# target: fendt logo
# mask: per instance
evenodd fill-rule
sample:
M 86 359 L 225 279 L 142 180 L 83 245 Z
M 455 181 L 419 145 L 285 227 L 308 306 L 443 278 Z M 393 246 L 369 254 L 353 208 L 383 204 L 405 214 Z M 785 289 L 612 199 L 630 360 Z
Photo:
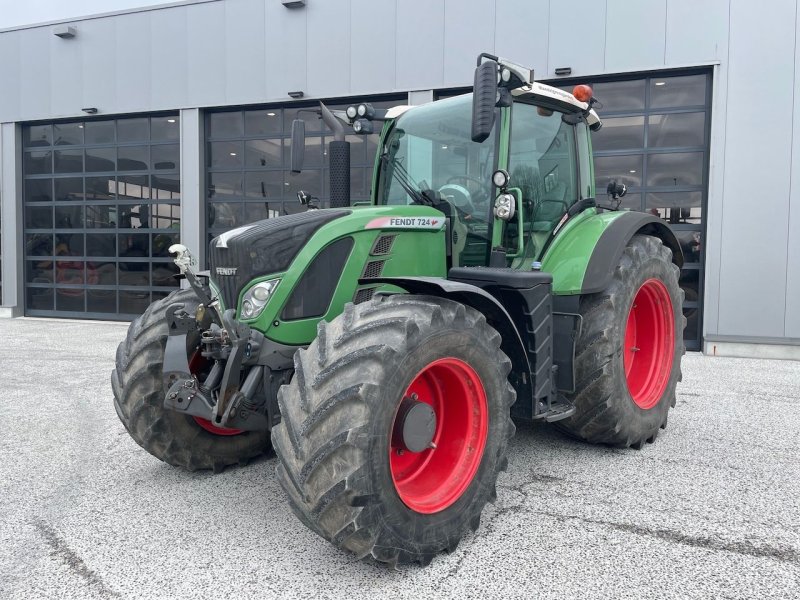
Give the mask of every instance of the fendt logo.
M 231 276 L 236 274 L 238 267 L 216 267 L 216 274 L 223 276 Z

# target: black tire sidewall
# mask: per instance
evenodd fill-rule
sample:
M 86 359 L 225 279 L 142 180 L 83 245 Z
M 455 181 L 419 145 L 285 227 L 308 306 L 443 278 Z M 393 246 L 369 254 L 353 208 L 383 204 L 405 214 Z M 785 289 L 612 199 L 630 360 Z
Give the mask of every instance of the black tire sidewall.
M 436 330 L 412 347 L 386 380 L 383 390 L 396 390 L 391 396 L 383 394 L 384 409 L 374 411 L 370 423 L 371 436 L 368 447 L 368 465 L 372 490 L 381 500 L 374 505 L 379 512 L 378 518 L 385 523 L 399 540 L 418 544 L 420 527 L 426 529 L 424 539 L 428 540 L 432 550 L 437 550 L 453 531 L 461 531 L 479 514 L 492 492 L 509 434 L 506 424 L 509 420 L 507 380 L 495 356 L 496 351 L 474 330 Z M 399 405 L 406 390 L 418 373 L 432 362 L 442 358 L 454 358 L 462 360 L 475 370 L 483 385 L 487 400 L 488 422 L 487 438 L 479 467 L 468 487 L 453 504 L 441 511 L 430 514 L 419 513 L 408 507 L 397 493 L 390 471 L 390 431 Z
M 682 353 L 682 313 L 680 291 L 673 269 L 673 264 L 657 254 L 648 257 L 634 269 L 624 274 L 625 285 L 617 292 L 619 296 L 615 305 L 615 334 L 614 346 L 618 349 L 612 361 L 612 377 L 617 389 L 622 390 L 625 401 L 616 403 L 622 421 L 636 425 L 643 437 L 657 430 L 665 420 L 673 399 Z M 627 322 L 636 295 L 644 283 L 651 279 L 656 279 L 665 285 L 672 303 L 674 344 L 671 369 L 661 397 L 656 405 L 647 409 L 640 408 L 634 401 L 628 387 L 624 366 L 624 345 Z

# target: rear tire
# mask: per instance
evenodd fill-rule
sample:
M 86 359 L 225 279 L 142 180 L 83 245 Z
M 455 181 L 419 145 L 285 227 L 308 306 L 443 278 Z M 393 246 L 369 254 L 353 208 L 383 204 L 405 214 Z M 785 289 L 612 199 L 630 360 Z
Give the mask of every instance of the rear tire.
M 278 476 L 293 509 L 303 523 L 333 544 L 363 558 L 370 557 L 389 564 L 416 562 L 427 565 L 438 552 L 454 550 L 467 528 L 477 529 L 484 505 L 496 497 L 495 484 L 499 471 L 505 468 L 507 442 L 515 430 L 509 412 L 516 395 L 506 379 L 512 364 L 500 350 L 500 336 L 477 311 L 455 302 L 435 297 L 397 295 L 380 297 L 356 306 L 351 304 L 331 323 L 320 322 L 317 337 L 308 349 L 295 353 L 295 377 L 278 393 L 282 422 L 273 429 L 272 440 L 279 459 Z M 403 399 L 415 396 L 425 402 L 430 395 L 447 399 L 448 418 L 442 405 L 431 402 L 437 415 L 435 444 L 417 453 L 404 450 L 395 444 L 398 408 Z M 419 468 L 416 487 L 403 484 L 412 468 Z M 445 434 L 461 427 L 467 432 L 458 443 Z
M 684 353 L 683 332 L 686 322 L 682 312 L 684 293 L 678 285 L 680 270 L 672 261 L 671 251 L 653 236 L 636 235 L 627 245 L 608 287 L 602 292 L 581 297 L 582 332 L 576 346 L 575 368 L 577 392 L 567 397 L 577 406 L 574 416 L 554 424 L 563 431 L 588 442 L 639 448 L 645 443 L 655 441 L 660 428 L 665 428 L 669 409 L 676 404 L 676 384 L 681 380 L 681 358 Z
M 211 469 L 217 472 L 232 464 L 245 464 L 251 459 L 269 450 L 270 444 L 269 431 L 252 431 L 232 434 L 232 430 L 216 433 L 201 425 L 191 416 L 164 408 L 163 404 L 165 393 L 162 379 L 164 351 L 168 334 L 166 311 L 169 306 L 178 302 L 183 303 L 191 315 L 199 304 L 193 290 L 181 290 L 151 304 L 143 314 L 131 323 L 125 340 L 118 346 L 115 367 L 111 378 L 115 409 L 124 426 L 134 440 L 152 455 L 169 464 L 190 470 Z M 198 339 L 189 339 L 189 354 L 193 353 Z

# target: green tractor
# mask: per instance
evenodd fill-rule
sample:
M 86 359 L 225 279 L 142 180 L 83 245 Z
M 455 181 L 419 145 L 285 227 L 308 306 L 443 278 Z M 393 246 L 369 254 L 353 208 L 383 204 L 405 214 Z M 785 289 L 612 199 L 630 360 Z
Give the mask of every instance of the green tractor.
M 385 563 L 428 563 L 437 553 L 453 550 L 467 529 L 476 530 L 485 504 L 495 499 L 498 474 L 507 467 L 507 444 L 516 429 L 511 419 L 548 421 L 569 435 L 594 443 L 639 448 L 665 428 L 681 374 L 683 315 L 679 271 L 684 258 L 671 228 L 652 215 L 618 209 L 625 187 L 612 181 L 604 204 L 596 199 L 590 134 L 601 127 L 589 86 L 577 86 L 572 94 L 534 81 L 532 70 L 484 53 L 478 58 L 473 93 L 420 106 L 378 110 L 365 103 L 336 113 L 321 104 L 318 113 L 335 135 L 329 146 L 331 209 L 317 209 L 308 194 L 299 194 L 309 210 L 248 224 L 211 240 L 208 272 L 196 272 L 192 255 L 180 244 L 171 248 L 188 287 L 152 304 L 132 325 L 117 352 L 112 381 L 115 409 L 129 433 L 146 451 L 174 466 L 218 471 L 274 449 L 279 461 L 276 473 L 294 512 L 308 527 L 338 547 Z M 369 204 L 350 206 L 347 133 L 367 133 L 382 127 Z M 292 169 L 302 170 L 303 127 L 294 122 Z

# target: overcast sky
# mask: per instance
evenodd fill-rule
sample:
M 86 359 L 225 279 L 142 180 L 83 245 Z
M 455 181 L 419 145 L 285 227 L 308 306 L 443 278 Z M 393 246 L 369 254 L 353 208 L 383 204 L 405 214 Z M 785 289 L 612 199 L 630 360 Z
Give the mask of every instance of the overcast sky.
M 66 19 L 101 13 L 110 12 L 132 8 L 166 3 L 171 0 L 0 0 L 0 29 L 57 20 Z

